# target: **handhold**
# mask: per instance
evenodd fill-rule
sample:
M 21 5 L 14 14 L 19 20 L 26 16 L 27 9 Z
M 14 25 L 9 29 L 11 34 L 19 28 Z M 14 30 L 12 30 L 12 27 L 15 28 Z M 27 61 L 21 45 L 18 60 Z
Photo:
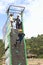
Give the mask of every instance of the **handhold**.
M 19 65 L 23 64 L 21 63 L 17 64 Z
M 18 49 L 17 51 L 16 49 L 16 53 L 19 53 Z

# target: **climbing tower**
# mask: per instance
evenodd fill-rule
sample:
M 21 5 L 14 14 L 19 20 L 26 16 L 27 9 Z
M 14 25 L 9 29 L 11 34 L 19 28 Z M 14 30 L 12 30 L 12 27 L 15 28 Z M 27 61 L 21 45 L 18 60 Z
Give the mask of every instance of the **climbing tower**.
M 26 46 L 25 39 L 22 40 L 21 44 L 19 44 L 19 41 L 16 48 L 14 45 L 16 42 L 16 40 L 18 37 L 19 30 L 22 30 L 23 33 L 23 14 L 25 7 L 19 6 L 10 5 L 7 10 L 6 12 L 7 14 L 7 20 L 3 28 L 3 40 L 5 44 L 5 52 L 6 60 L 5 58 L 6 65 L 26 65 L 27 64 L 26 59 Z M 11 28 L 10 15 L 11 14 L 13 14 L 14 20 L 17 16 L 18 15 L 19 15 L 22 22 L 22 29 L 17 29 Z

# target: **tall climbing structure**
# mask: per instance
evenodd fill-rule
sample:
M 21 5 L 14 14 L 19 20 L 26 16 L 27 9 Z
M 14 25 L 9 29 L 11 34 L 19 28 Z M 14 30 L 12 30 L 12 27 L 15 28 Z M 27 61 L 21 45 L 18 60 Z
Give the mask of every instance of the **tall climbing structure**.
M 10 15 L 11 14 L 13 14 L 14 18 L 14 20 L 17 16 L 18 14 L 20 17 L 23 25 L 23 14 L 25 7 L 19 6 L 10 5 L 8 9 L 7 10 L 7 20 L 3 28 L 3 40 L 5 44 L 5 52 L 6 60 L 5 58 L 6 65 L 26 65 L 27 64 L 26 59 L 26 46 L 25 39 L 22 40 L 20 45 L 18 41 L 17 47 L 14 46 L 15 42 L 16 44 L 16 39 L 18 38 L 19 30 L 17 29 L 11 28 Z M 23 32 L 23 26 L 22 24 L 22 29 L 21 29 Z

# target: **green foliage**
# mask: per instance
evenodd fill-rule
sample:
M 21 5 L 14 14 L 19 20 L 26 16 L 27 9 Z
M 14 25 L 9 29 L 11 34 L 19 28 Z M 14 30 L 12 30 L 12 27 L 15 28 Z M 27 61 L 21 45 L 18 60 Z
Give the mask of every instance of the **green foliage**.
M 37 57 L 42 58 L 43 56 L 43 35 L 39 35 L 36 37 L 31 37 L 31 39 L 27 39 L 25 40 L 26 42 L 26 47 L 28 51 L 29 49 L 29 53 L 37 54 Z
M 0 60 L 5 51 L 4 44 L 2 40 L 0 40 Z

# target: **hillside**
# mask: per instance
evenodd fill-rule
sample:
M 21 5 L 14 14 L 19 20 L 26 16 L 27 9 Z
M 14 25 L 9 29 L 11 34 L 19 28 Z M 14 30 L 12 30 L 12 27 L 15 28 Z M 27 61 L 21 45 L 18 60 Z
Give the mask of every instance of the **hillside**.
M 43 35 L 39 35 L 36 37 L 32 37 L 29 39 L 24 40 L 26 41 L 26 45 L 27 53 L 34 54 L 38 55 L 37 56 L 37 58 L 43 58 Z M 2 56 L 5 51 L 3 42 L 2 41 L 1 39 L 0 42 L 0 60 Z
M 36 54 L 37 56 L 37 58 L 43 58 L 43 35 L 39 35 L 36 37 L 32 37 L 29 39 L 24 40 L 26 41 L 26 44 L 27 52 L 32 54 Z
M 4 49 L 4 45 L 2 39 L 0 39 L 0 60 L 2 56 L 3 55 L 5 50 Z

